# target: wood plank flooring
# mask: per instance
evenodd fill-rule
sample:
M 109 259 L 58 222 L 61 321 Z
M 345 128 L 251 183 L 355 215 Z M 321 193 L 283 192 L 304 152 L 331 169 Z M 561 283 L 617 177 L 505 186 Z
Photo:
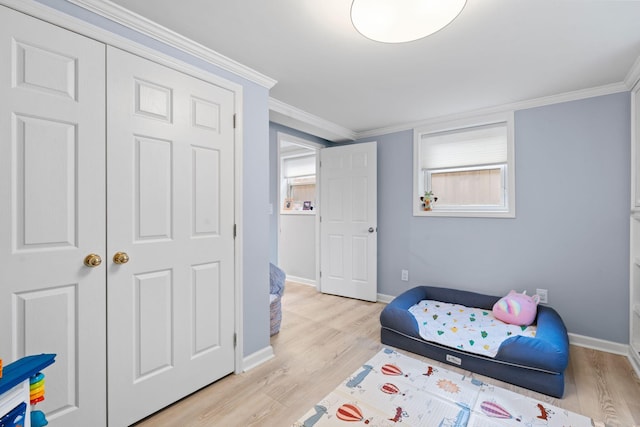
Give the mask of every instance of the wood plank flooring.
M 280 333 L 272 337 L 271 341 L 276 357 L 244 374 L 228 376 L 138 423 L 135 427 L 202 427 L 206 426 L 235 427 L 255 426 L 266 427 L 288 427 L 383 347 L 380 343 L 379 313 L 385 306 L 380 303 L 371 303 L 318 293 L 313 287 L 287 282 L 283 303 L 283 320 Z M 570 362 L 566 372 L 565 395 L 563 399 L 556 399 L 486 377 L 473 374 L 479 379 L 590 417 L 611 427 L 640 427 L 640 382 L 626 357 L 575 346 L 571 346 Z M 431 362 L 459 372 L 465 372 L 452 366 Z M 424 357 L 402 352 L 425 361 Z

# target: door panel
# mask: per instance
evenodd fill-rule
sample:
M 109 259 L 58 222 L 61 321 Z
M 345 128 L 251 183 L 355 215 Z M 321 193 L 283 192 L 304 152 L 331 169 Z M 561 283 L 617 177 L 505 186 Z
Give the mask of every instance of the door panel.
M 233 93 L 229 91 L 116 49 L 108 48 L 109 122 L 107 149 L 108 165 L 107 199 L 108 203 L 108 253 L 127 252 L 130 258 L 129 263 L 109 266 L 108 305 L 109 417 L 112 425 L 127 425 L 234 371 L 234 243 L 233 239 L 234 209 L 234 169 Z
M 12 179 L 17 185 L 16 219 L 18 223 L 17 247 L 18 251 L 40 248 L 61 248 L 77 246 L 75 225 L 78 201 L 76 191 L 77 182 L 75 172 L 77 137 L 75 126 L 68 123 L 14 114 L 15 137 L 13 147 L 17 159 Z M 48 215 L 41 214 L 48 211 Z
M 134 135 L 135 161 L 134 171 L 138 171 L 133 178 L 135 182 L 135 192 L 134 196 L 136 203 L 134 209 L 136 233 L 136 242 L 141 243 L 147 240 L 156 240 L 161 239 L 170 240 L 172 236 L 172 210 L 171 202 L 173 197 L 172 188 L 172 142 L 154 138 Z
M 377 177 L 376 142 L 321 149 L 321 156 L 321 292 L 373 301 L 377 299 Z
M 105 45 L 0 6 L 0 113 L 0 281 L 0 353 L 7 363 L 29 354 L 57 353 L 56 363 L 46 369 L 47 385 L 46 399 L 36 408 L 45 411 L 51 426 L 82 425 L 102 426 L 106 424 L 106 389 L 94 385 L 106 383 L 105 265 L 90 268 L 83 265 L 84 257 L 93 252 L 105 256 L 105 156 L 104 152 L 105 136 Z

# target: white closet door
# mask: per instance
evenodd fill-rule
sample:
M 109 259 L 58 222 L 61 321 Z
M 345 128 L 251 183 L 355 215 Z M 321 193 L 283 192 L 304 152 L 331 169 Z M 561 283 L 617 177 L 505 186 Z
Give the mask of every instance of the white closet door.
M 28 354 L 57 353 L 56 363 L 46 369 L 46 399 L 35 408 L 46 412 L 51 426 L 102 426 L 106 425 L 105 354 L 105 288 L 106 262 L 92 269 L 84 265 L 83 260 L 90 252 L 105 256 L 105 124 L 105 46 L 92 40 L 0 6 L 0 165 L 0 352 L 5 364 Z
M 115 426 L 127 425 L 234 371 L 234 168 L 233 93 L 229 91 L 114 48 L 108 48 L 108 108 L 107 174 L 109 279 L 108 290 L 108 386 L 109 424 Z M 126 264 L 114 264 L 111 258 L 117 252 L 126 252 L 130 258 Z

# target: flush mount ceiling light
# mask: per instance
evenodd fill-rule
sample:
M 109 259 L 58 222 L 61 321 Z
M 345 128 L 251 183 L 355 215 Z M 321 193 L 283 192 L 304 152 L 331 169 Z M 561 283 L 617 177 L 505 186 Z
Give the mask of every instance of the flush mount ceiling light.
M 458 16 L 466 4 L 466 0 L 353 0 L 351 11 L 351 19 L 356 30 L 369 39 L 381 42 L 392 43 L 399 43 L 413 41 L 430 35 L 445 27 Z

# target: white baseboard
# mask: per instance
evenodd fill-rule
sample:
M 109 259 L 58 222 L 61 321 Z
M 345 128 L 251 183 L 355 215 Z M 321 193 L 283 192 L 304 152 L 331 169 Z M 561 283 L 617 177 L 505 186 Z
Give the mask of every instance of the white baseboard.
M 395 297 L 393 296 L 378 293 L 377 296 L 377 302 L 379 302 L 387 304 L 391 302 Z
M 628 358 L 632 367 L 633 367 L 635 371 L 637 376 L 640 378 L 640 361 L 638 357 L 635 357 L 638 355 L 634 355 L 633 352 L 635 351 L 632 346 L 629 346 L 629 349 Z
M 628 345 L 595 338 L 569 333 L 569 338 L 570 344 L 582 347 L 589 348 L 610 353 L 626 356 L 629 354 L 629 347 Z
M 316 287 L 316 280 L 314 280 L 306 278 L 298 277 L 299 276 L 286 275 L 286 280 L 302 284 Z
M 242 372 L 248 371 L 262 364 L 275 357 L 274 355 L 272 346 L 268 346 L 244 358 L 242 362 L 243 364 L 242 368 Z

